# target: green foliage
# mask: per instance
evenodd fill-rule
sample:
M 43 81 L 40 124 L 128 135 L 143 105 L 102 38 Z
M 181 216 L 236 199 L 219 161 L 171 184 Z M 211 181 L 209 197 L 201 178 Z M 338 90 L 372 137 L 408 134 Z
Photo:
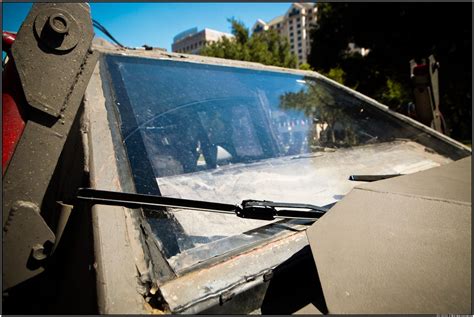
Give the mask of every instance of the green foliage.
M 326 73 L 321 73 L 324 75 L 331 79 L 332 79 L 343 85 L 345 84 L 346 73 L 345 72 L 340 66 L 332 68 Z
M 381 101 L 390 107 L 395 108 L 402 103 L 406 103 L 411 102 L 406 90 L 400 83 L 395 80 L 388 78 L 386 82 L 386 86 L 383 89 L 381 95 Z
M 230 22 L 232 27 L 232 33 L 235 37 L 237 43 L 244 45 L 248 42 L 249 38 L 249 29 L 245 27 L 245 26 L 242 21 L 238 21 L 233 18 L 227 20 Z
M 307 63 L 302 63 L 299 67 L 300 70 L 313 70 L 311 66 Z
M 399 108 L 413 100 L 413 87 L 410 79 L 409 64 L 410 59 L 419 60 L 433 54 L 441 66 L 439 76 L 441 110 L 447 122 L 448 127 L 452 127 L 451 136 L 458 139 L 471 139 L 472 117 L 472 56 L 471 3 L 318 3 L 318 25 L 311 31 L 312 45 L 308 63 L 318 72 L 329 74 L 330 70 L 339 67 L 345 72 L 344 84 L 383 102 L 394 108 Z M 358 46 L 370 49 L 370 53 L 364 57 L 359 54 L 347 54 L 347 48 L 350 41 Z
M 296 68 L 297 62 L 296 56 L 291 55 L 289 42 L 273 30 L 253 34 L 249 37 L 249 30 L 245 27 L 243 23 L 234 19 L 228 19 L 232 27 L 232 34 L 236 37 L 233 39 L 224 38 L 220 41 L 207 44 L 201 51 L 201 55 L 217 57 L 229 59 L 256 62 L 267 65 L 271 65 L 289 68 Z

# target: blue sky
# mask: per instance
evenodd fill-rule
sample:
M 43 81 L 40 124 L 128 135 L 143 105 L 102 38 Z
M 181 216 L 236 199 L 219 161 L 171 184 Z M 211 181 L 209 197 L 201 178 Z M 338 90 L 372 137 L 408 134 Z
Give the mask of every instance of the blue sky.
M 227 32 L 231 31 L 227 18 L 233 17 L 244 22 L 246 26 L 250 28 L 258 18 L 268 21 L 277 16 L 285 13 L 292 3 L 91 3 L 92 18 L 104 25 L 114 37 L 124 45 L 134 47 L 141 46 L 145 44 L 165 48 L 170 51 L 173 37 L 180 32 L 196 26 L 200 30 L 205 27 Z M 31 8 L 32 3 L 2 3 L 3 9 L 3 30 L 16 32 Z M 97 35 L 106 38 L 100 31 L 95 30 Z

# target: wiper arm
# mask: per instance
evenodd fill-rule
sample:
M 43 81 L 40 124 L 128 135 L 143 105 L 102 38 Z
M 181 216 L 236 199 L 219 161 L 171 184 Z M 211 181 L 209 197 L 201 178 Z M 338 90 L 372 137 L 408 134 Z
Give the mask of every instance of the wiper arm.
M 404 175 L 402 174 L 388 174 L 384 175 L 353 175 L 349 176 L 349 180 L 354 181 L 358 181 L 371 182 L 386 179 L 395 177 Z
M 111 205 L 135 208 L 162 209 L 163 207 L 178 208 L 211 212 L 234 214 L 242 218 L 266 220 L 273 220 L 277 218 L 306 219 L 317 219 L 326 213 L 329 208 L 316 206 L 307 204 L 300 204 L 253 200 L 244 200 L 241 205 L 236 205 L 204 201 L 150 195 L 100 190 L 88 188 L 79 188 L 77 195 L 77 199 L 94 204 Z

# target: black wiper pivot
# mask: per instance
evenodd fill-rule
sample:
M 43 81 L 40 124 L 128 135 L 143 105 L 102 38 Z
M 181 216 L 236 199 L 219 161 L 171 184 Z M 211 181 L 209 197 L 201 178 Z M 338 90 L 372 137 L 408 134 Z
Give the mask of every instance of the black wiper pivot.
M 79 188 L 77 195 L 78 200 L 96 204 L 122 206 L 130 208 L 137 208 L 160 209 L 164 207 L 176 208 L 233 214 L 243 218 L 251 219 L 270 220 L 277 218 L 308 219 L 317 219 L 323 215 L 329 208 L 322 207 L 306 204 L 300 204 L 253 200 L 244 200 L 241 205 L 236 205 L 212 202 L 159 196 L 131 193 L 100 190 L 88 188 Z
M 327 212 L 327 208 L 306 204 L 287 203 L 255 200 L 244 200 L 242 203 L 242 208 L 236 211 L 238 217 L 246 218 L 268 220 L 272 220 L 275 218 L 308 219 L 317 219 Z

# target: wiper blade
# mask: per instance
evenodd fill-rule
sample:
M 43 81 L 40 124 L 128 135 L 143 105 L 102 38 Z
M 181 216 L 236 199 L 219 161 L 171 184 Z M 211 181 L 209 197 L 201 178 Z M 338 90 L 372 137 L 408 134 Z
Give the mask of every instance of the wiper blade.
M 349 180 L 354 181 L 358 181 L 371 182 L 386 179 L 395 177 L 404 175 L 402 174 L 388 174 L 384 175 L 353 175 L 349 176 Z
M 330 208 L 304 204 L 287 203 L 256 200 L 244 200 L 241 205 L 236 205 L 205 201 L 140 194 L 100 190 L 88 188 L 79 188 L 77 195 L 77 199 L 93 204 L 112 205 L 133 208 L 163 209 L 163 207 L 178 208 L 211 212 L 234 214 L 242 218 L 266 220 L 273 220 L 277 218 L 306 219 L 318 219 Z

